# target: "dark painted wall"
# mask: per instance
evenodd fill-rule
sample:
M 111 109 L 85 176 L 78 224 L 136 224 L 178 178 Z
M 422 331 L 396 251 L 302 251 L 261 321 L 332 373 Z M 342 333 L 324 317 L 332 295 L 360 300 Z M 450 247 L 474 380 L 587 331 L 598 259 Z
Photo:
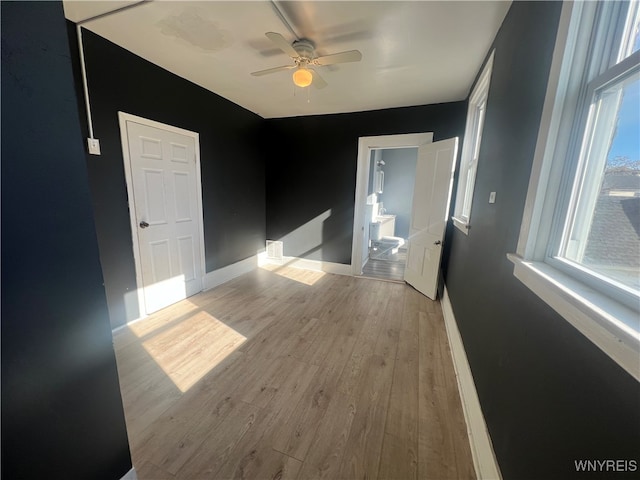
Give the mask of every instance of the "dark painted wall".
M 119 479 L 131 468 L 131 464 L 95 231 L 65 23 L 61 2 L 1 2 L 2 53 L 2 254 L 2 477 L 8 479 Z
M 102 156 L 87 155 L 87 159 L 99 246 L 112 325 L 118 326 L 139 316 L 132 242 L 118 118 L 118 110 L 199 133 L 200 141 L 206 268 L 209 272 L 249 257 L 264 249 L 265 233 L 265 180 L 263 155 L 257 136 L 263 120 L 258 116 L 123 49 L 84 29 L 84 47 L 94 126 L 94 135 L 100 139 Z M 70 43 L 77 49 L 75 25 L 69 23 Z M 76 63 L 76 86 L 80 85 Z
M 513 266 L 506 258 L 507 252 L 515 252 L 525 200 L 560 11 L 561 2 L 514 2 L 495 40 L 495 56 L 473 202 L 470 231 L 468 237 L 454 228 L 446 255 L 446 283 L 471 367 L 482 407 L 504 479 L 550 479 L 587 478 L 575 472 L 574 459 L 633 459 L 640 463 L 640 387 L 636 381 L 524 286 L 513 275 Z M 598 478 L 638 478 L 636 473 L 611 473 Z M 489 191 L 497 191 L 496 204 L 488 204 Z
M 358 146 L 358 137 L 423 132 L 434 132 L 434 141 L 463 135 L 467 102 L 451 103 L 353 113 L 266 120 L 264 130 L 268 156 L 266 163 L 267 197 L 267 238 L 276 240 L 288 235 L 284 245 L 285 255 L 345 264 L 351 264 L 351 255 Z M 330 211 L 329 218 L 320 215 Z M 317 230 L 321 232 L 320 238 L 315 234 Z
M 409 235 L 410 221 L 410 216 L 412 208 L 414 183 L 417 160 L 417 149 L 402 148 L 404 149 L 384 149 L 381 156 L 385 163 L 383 168 L 385 173 L 383 194 L 378 199 L 382 202 L 387 213 L 396 215 L 395 230 L 395 236 L 407 239 Z

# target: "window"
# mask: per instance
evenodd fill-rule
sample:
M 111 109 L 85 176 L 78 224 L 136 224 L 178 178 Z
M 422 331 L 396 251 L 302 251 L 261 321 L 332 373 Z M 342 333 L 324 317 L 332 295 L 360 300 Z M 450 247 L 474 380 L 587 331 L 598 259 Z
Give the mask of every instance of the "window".
M 455 225 L 466 234 L 470 226 L 470 218 L 473 194 L 482 134 L 493 61 L 493 52 L 483 70 L 470 97 L 465 132 L 465 141 L 463 146 L 455 210 L 453 220 Z
M 515 265 L 514 274 L 635 377 L 640 379 L 639 359 L 640 349 L 640 126 L 640 13 L 638 1 L 626 2 L 566 2 L 563 9 L 525 210 L 517 254 L 509 256 Z

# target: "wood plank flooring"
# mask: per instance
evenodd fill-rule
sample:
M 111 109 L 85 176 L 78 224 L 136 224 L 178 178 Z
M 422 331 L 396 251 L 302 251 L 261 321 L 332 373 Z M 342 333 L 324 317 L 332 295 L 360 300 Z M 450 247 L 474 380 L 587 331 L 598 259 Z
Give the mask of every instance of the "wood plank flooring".
M 370 278 L 375 278 L 394 281 L 404 281 L 404 275 L 406 263 L 406 250 L 402 249 L 394 253 L 390 250 L 384 252 L 374 251 L 374 249 L 370 249 L 369 257 L 363 267 L 363 276 Z
M 475 479 L 473 463 L 440 306 L 406 285 L 274 266 L 253 271 L 226 284 L 183 301 L 113 334 L 133 463 L 140 480 L 187 479 Z
M 400 282 L 404 282 L 405 263 L 391 262 L 383 260 L 369 259 L 363 267 L 363 277 Z

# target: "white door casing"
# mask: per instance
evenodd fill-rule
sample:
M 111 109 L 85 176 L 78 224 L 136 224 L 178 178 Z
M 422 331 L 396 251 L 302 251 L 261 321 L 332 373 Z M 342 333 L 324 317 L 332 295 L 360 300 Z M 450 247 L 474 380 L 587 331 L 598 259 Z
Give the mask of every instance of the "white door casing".
M 458 141 L 457 137 L 419 147 L 414 188 L 414 193 L 407 253 L 407 261 L 405 269 L 405 281 L 430 298 L 436 299 L 441 256 L 446 225 L 448 218 Z
M 357 167 L 356 194 L 354 209 L 354 224 L 352 250 L 352 275 L 362 275 L 362 269 L 366 258 L 365 251 L 365 229 L 369 227 L 365 219 L 366 204 L 369 175 L 371 152 L 376 149 L 385 149 L 417 147 L 431 143 L 433 138 L 433 132 L 407 134 L 385 135 L 359 138 Z
M 138 290 L 141 317 L 201 291 L 203 286 L 204 266 L 204 251 L 198 134 L 126 114 L 119 113 L 128 191 Z

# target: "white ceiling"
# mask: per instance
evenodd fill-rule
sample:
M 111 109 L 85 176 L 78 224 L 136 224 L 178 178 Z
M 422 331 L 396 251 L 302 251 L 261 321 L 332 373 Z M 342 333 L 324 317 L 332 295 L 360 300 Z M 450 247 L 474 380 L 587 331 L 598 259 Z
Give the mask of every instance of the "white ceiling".
M 313 40 L 318 56 L 356 49 L 362 51 L 362 62 L 320 67 L 319 72 L 329 85 L 323 90 L 294 88 L 289 70 L 261 77 L 250 76 L 250 72 L 290 64 L 292 60 L 265 37 L 265 32 L 279 32 L 289 41 L 296 40 L 269 1 L 155 1 L 144 3 L 83 24 L 88 29 L 128 50 L 265 118 L 349 112 L 456 101 L 466 98 L 472 83 L 510 5 L 509 1 L 307 1 L 277 2 L 277 6 L 298 36 Z M 66 17 L 75 23 L 135 2 L 109 1 L 66 1 L 64 5 Z

